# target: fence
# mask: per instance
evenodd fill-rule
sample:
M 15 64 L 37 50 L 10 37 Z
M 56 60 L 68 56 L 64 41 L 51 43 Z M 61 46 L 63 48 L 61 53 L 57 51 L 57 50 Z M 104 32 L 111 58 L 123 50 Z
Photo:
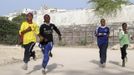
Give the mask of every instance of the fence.
M 60 42 L 58 41 L 58 37 L 56 33 L 54 33 L 54 42 L 56 45 L 67 46 L 83 46 L 88 45 L 92 46 L 92 47 L 96 45 L 96 36 L 95 38 L 94 33 L 95 31 L 97 26 L 93 25 L 74 25 L 72 26 L 67 26 L 69 27 L 63 26 L 59 27 L 60 30 L 62 34 L 62 42 Z M 109 38 L 109 45 L 112 46 L 118 43 L 119 43 L 118 37 L 119 27 L 121 27 L 121 25 L 110 25 L 108 26 L 110 29 L 110 34 L 111 38 Z M 134 34 L 134 28 L 132 27 L 130 27 L 129 30 L 131 33 L 132 34 Z

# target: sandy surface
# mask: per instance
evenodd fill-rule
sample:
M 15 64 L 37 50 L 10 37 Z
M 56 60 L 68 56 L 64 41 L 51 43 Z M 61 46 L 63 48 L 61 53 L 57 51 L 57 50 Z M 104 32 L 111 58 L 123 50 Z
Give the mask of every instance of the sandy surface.
M 0 45 L 0 61 L 1 59 L 0 64 L 1 65 L 9 64 L 17 62 L 21 62 L 23 58 L 24 50 L 22 47 L 18 46 L 6 46 Z M 40 48 L 36 47 L 33 49 L 37 52 L 36 56 L 37 54 L 38 58 L 41 57 L 41 53 L 42 54 L 40 50 Z
M 100 68 L 99 65 L 98 49 L 86 48 L 62 48 L 54 47 L 53 50 L 53 54 L 54 54 L 53 58 L 51 58 L 47 68 L 47 75 L 134 75 L 134 55 L 134 51 L 132 50 L 128 50 L 128 61 L 125 68 L 122 68 L 121 66 L 120 51 L 118 50 L 108 50 L 107 64 L 106 68 Z M 42 59 L 38 59 L 37 61 L 33 61 L 33 60 L 29 62 L 29 67 L 27 71 L 21 69 L 23 62 L 19 62 L 11 64 L 3 65 L 0 66 L 0 75 L 42 75 L 41 70 L 41 65 Z M 13 57 L 16 59 L 21 60 L 21 59 L 23 55 L 23 49 L 19 48 L 16 49 L 16 47 L 14 48 L 2 48 L 1 46 L 0 53 L 0 62 L 3 62 L 3 59 L 9 59 Z M 39 51 L 38 54 L 40 53 Z M 8 53 L 7 51 L 8 49 Z M 36 51 L 38 51 L 37 49 Z M 2 52 L 4 53 L 1 53 Z M 7 55 L 9 56 L 6 56 Z

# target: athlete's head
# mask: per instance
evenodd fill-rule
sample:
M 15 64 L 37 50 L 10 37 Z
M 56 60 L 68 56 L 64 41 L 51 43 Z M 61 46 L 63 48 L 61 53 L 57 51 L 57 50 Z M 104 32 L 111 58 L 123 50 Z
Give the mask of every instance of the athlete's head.
M 31 21 L 32 23 L 33 18 L 33 14 L 32 13 L 28 13 L 27 15 L 26 13 L 26 19 L 29 23 Z
M 47 14 L 45 14 L 44 17 L 44 22 L 49 23 L 50 23 L 50 16 Z
M 122 26 L 122 28 L 125 32 L 127 29 L 127 23 L 123 23 Z
M 102 19 L 100 20 L 101 26 L 105 26 L 106 22 L 105 23 L 105 19 Z

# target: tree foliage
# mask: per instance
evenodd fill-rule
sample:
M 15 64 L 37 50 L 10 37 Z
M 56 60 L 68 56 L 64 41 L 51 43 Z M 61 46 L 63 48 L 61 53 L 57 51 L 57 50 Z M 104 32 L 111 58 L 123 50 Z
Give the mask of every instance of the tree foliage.
M 18 36 L 21 23 L 23 22 L 21 21 L 25 21 L 26 17 L 26 15 L 24 14 L 20 14 L 22 15 L 19 15 L 16 17 L 11 20 L 13 21 L 9 21 L 8 18 L 9 17 L 0 17 L 0 44 L 14 45 L 19 43 L 19 36 Z
M 88 3 L 92 3 L 93 8 L 94 8 L 96 13 L 100 15 L 109 15 L 116 14 L 118 9 L 119 11 L 121 9 L 121 5 L 129 3 L 129 1 L 127 0 L 89 0 Z
M 13 18 L 12 21 L 18 24 L 20 24 L 24 21 L 26 20 L 26 14 L 22 13 L 23 14 L 19 15 L 18 16 Z
M 5 18 L 7 17 L 3 18 L 5 17 L 0 17 L 0 44 L 7 44 L 11 45 L 19 43 L 18 42 L 18 34 L 17 36 L 18 32 L 18 28 L 19 29 L 17 24 L 13 22 L 8 20 L 8 19 Z

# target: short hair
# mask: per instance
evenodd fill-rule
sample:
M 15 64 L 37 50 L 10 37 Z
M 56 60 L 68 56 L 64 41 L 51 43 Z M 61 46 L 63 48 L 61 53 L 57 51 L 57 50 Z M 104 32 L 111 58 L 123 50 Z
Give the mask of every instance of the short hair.
M 127 23 L 122 23 L 122 27 L 123 26 L 127 25 Z
M 103 17 L 100 21 L 105 20 Z
M 33 14 L 34 13 L 30 12 L 26 14 L 26 16 L 31 15 L 33 18 Z
M 45 16 L 49 16 L 50 18 L 50 15 L 46 14 L 44 16 L 45 19 Z

